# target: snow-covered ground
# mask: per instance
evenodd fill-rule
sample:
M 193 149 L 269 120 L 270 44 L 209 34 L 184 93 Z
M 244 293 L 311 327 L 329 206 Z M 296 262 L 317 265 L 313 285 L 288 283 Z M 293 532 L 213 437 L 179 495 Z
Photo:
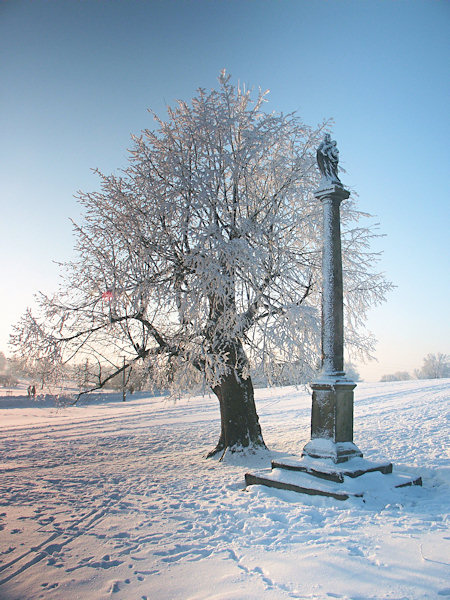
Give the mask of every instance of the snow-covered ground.
M 298 455 L 309 438 L 310 398 L 305 391 L 288 388 L 256 390 L 257 404 L 265 439 L 271 450 L 245 459 L 226 456 L 223 463 L 202 458 L 217 440 L 219 431 L 218 406 L 213 398 L 182 399 L 174 403 L 166 398 L 135 398 L 124 403 L 118 397 L 105 395 L 95 403 L 60 410 L 12 396 L 0 399 L 0 539 L 0 599 L 5 600 L 91 600 L 111 598 L 118 600 L 269 600 L 296 599 L 409 600 L 450 596 L 450 532 L 447 525 L 450 500 L 449 453 L 449 410 L 450 380 L 359 384 L 355 391 L 355 441 L 368 459 L 392 459 L 396 470 L 422 476 L 424 485 L 387 492 L 382 486 L 365 499 L 337 500 L 254 486 L 244 490 L 244 472 L 270 465 L 270 458 Z

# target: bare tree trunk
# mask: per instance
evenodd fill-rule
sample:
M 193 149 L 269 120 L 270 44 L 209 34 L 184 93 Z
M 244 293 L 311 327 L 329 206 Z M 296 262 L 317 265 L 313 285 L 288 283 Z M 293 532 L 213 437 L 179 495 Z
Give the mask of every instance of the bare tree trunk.
M 231 360 L 239 354 L 239 360 L 235 361 L 228 374 L 224 376 L 218 385 L 212 388 L 219 401 L 221 418 L 221 433 L 217 446 L 207 455 L 209 457 L 221 452 L 225 452 L 228 448 L 231 452 L 247 448 L 266 448 L 264 442 L 255 405 L 253 385 L 250 377 L 244 379 L 243 374 L 242 363 L 246 358 L 240 341 L 230 346 L 229 356 Z

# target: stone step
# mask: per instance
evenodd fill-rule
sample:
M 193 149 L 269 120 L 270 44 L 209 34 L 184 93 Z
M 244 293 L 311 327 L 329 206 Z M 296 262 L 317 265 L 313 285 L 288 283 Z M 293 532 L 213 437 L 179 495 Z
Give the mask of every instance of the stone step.
M 324 485 L 317 485 L 317 481 L 310 481 L 296 477 L 294 478 L 279 476 L 280 472 L 286 475 L 285 471 L 278 469 L 268 469 L 250 473 L 245 473 L 246 486 L 259 485 L 292 491 L 305 494 L 332 497 L 338 500 L 346 500 L 351 495 L 347 492 L 329 488 Z M 362 496 L 362 494 L 350 494 L 355 496 Z M 301 473 L 296 473 L 297 476 Z
M 414 485 L 422 485 L 421 478 L 397 473 L 389 473 L 385 474 L 381 471 L 369 471 L 357 477 L 343 476 L 343 481 L 326 480 L 308 472 L 282 468 L 260 470 L 245 474 L 246 485 L 260 485 L 293 491 L 304 494 L 325 496 L 334 498 L 338 500 L 346 500 L 351 497 L 363 497 L 373 492 L 378 493 L 383 487 L 391 489 Z
M 392 473 L 393 467 L 391 462 L 372 462 L 363 458 L 352 458 L 344 464 L 340 463 L 339 466 L 329 459 L 313 459 L 308 456 L 298 460 L 294 459 L 272 460 L 272 468 L 277 468 L 308 473 L 319 478 L 340 483 L 344 482 L 344 475 L 353 478 L 358 477 L 366 473 L 378 471 L 384 474 Z

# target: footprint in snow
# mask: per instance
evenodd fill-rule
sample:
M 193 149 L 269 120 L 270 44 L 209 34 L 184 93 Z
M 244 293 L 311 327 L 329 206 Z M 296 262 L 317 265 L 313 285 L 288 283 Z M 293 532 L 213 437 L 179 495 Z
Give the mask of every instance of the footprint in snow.
M 65 571 L 67 572 L 71 572 L 81 568 L 88 567 L 95 568 L 108 569 L 117 566 L 121 565 L 124 561 L 116 560 L 110 560 L 109 554 L 102 558 L 102 560 L 98 561 L 85 562 L 81 562 L 77 565 L 73 567 L 66 568 Z
M 50 555 L 56 552 L 62 551 L 61 550 L 64 544 L 53 543 L 44 548 L 43 551 Z
M 116 581 L 112 582 L 109 592 L 110 593 L 116 593 L 120 591 L 120 588 L 119 581 Z
M 41 584 L 41 587 L 43 587 L 49 590 L 52 589 L 54 589 L 59 586 L 59 583 L 55 582 L 57 583 L 48 584 L 50 583 L 45 583 Z
M 350 556 L 357 556 L 364 557 L 364 553 L 361 550 L 361 549 L 356 546 L 354 546 L 348 548 L 348 552 Z

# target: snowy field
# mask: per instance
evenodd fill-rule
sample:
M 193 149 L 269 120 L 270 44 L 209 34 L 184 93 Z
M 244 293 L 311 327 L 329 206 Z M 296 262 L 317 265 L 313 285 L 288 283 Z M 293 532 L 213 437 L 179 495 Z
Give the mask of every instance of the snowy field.
M 450 532 L 447 525 L 450 501 L 449 452 L 449 410 L 450 380 L 359 384 L 355 391 L 355 441 L 368 459 L 392 459 L 395 470 L 422 476 L 424 486 L 386 492 L 382 487 L 364 501 L 358 497 L 344 502 L 255 486 L 244 489 L 245 470 L 269 466 L 271 457 L 279 458 L 297 454 L 309 438 L 310 398 L 306 392 L 292 388 L 262 389 L 255 393 L 265 440 L 271 451 L 244 459 L 204 460 L 204 456 L 216 443 L 219 431 L 219 410 L 214 398 L 181 399 L 175 403 L 166 398 L 135 398 L 124 403 L 105 395 L 95 403 L 61 410 L 12 396 L 0 399 L 0 600 L 99 600 L 267 600 L 300 599 L 405 600 L 450 597 Z

